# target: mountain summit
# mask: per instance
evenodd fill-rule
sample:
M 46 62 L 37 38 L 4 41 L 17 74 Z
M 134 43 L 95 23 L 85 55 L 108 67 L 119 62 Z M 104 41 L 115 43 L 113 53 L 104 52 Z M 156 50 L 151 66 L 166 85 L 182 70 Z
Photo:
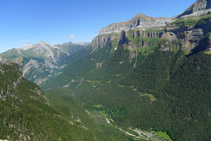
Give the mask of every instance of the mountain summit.
M 181 14 L 176 18 L 185 17 L 200 16 L 208 13 L 211 12 L 211 1 L 209 0 L 197 0 L 194 4 L 189 7 L 184 13 Z
M 99 31 L 99 35 L 108 34 L 110 34 L 114 32 L 116 33 L 120 33 L 122 31 L 128 31 L 132 29 L 138 28 L 144 30 L 151 29 L 149 28 L 154 28 L 163 27 L 167 25 L 167 23 L 173 22 L 174 18 L 175 17 L 169 18 L 162 17 L 156 18 L 147 16 L 143 14 L 137 14 L 135 17 L 128 21 L 117 23 L 112 24 L 104 28 Z M 210 12 L 211 14 L 211 1 L 209 0 L 197 0 L 194 4 L 189 7 L 186 11 L 176 17 L 176 19 L 180 18 L 181 17 L 192 17 L 201 16 L 209 13 Z

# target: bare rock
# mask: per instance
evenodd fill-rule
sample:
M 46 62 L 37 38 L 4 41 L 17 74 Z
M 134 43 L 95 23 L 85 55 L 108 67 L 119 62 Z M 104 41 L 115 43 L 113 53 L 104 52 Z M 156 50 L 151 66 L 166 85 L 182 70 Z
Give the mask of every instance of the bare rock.
M 197 0 L 194 4 L 189 7 L 185 12 L 176 17 L 177 18 L 184 17 L 188 17 L 199 16 L 207 14 L 211 12 L 211 1 L 209 0 Z
M 123 31 L 128 31 L 132 29 L 136 29 L 136 28 L 144 30 L 151 28 L 163 27 L 168 23 L 172 21 L 171 18 L 167 18 L 163 17 L 157 18 L 149 17 L 145 15 L 141 14 L 139 14 L 135 16 L 135 17 L 128 21 L 119 23 L 115 23 L 108 26 L 99 31 L 99 35 L 114 33 L 119 33 Z
M 195 52 L 203 51 L 210 54 L 211 52 L 211 35 L 209 32 L 205 37 L 200 40 L 199 44 L 196 48 L 192 49 L 192 53 L 197 53 Z

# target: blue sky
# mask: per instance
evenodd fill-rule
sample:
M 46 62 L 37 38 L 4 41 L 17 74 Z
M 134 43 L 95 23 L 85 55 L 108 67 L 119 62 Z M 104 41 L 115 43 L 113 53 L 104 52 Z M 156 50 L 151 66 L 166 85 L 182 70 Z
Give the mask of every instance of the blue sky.
M 112 23 L 120 22 L 129 20 L 137 14 L 142 13 L 154 17 L 169 17 L 174 16 L 181 13 L 197 0 L 0 0 L 0 53 L 6 50 L 13 48 L 17 48 L 30 43 L 36 43 L 40 41 L 44 41 L 52 45 L 60 43 L 69 42 L 83 42 L 90 41 L 97 35 L 99 30 L 104 27 Z

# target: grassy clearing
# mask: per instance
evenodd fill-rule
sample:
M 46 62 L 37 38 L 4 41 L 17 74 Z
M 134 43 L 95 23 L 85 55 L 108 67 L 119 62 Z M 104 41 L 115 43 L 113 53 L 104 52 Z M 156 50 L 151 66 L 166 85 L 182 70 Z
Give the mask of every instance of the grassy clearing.
M 150 98 L 150 101 L 154 102 L 155 100 L 156 102 L 156 99 L 154 95 L 150 94 L 143 94 L 139 96 L 145 96 Z
M 162 138 L 168 141 L 172 141 L 172 140 L 166 132 L 160 132 L 162 131 L 156 132 L 154 131 L 153 133 Z
M 149 29 L 148 29 L 144 32 L 149 32 L 147 33 L 152 32 L 163 32 L 165 30 L 162 28 L 151 28 Z
M 206 21 L 211 19 L 211 14 L 206 15 L 201 17 L 195 17 L 181 18 L 170 24 L 170 25 L 185 26 L 192 26 L 198 23 L 202 23 L 206 22 Z
M 104 106 L 102 105 L 93 105 L 94 108 L 102 108 Z
M 204 52 L 204 54 L 209 55 L 211 55 L 211 52 Z

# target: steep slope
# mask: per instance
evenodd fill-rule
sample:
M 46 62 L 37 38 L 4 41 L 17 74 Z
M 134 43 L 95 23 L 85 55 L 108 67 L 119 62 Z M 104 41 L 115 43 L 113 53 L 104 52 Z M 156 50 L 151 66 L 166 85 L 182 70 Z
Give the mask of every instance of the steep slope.
M 48 101 L 44 95 L 42 90 L 36 85 L 23 78 L 20 69 L 18 65 L 3 61 L 1 56 L 0 69 L 0 108 L 1 106 L 0 115 L 1 119 L 0 124 L 0 139 L 17 140 L 93 140 L 93 136 L 85 129 L 83 124 L 70 119 L 65 118 L 61 112 L 54 107 L 50 105 Z
M 120 127 L 131 129 L 147 130 L 152 134 L 162 131 L 164 135 L 168 134 L 173 140 L 205 140 L 207 141 L 211 139 L 210 132 L 211 129 L 210 102 L 211 95 L 209 86 L 211 81 L 210 68 L 210 43 L 211 21 L 211 16 L 208 12 L 207 14 L 195 17 L 184 18 L 186 17 L 179 18 L 163 27 L 155 27 L 147 29 L 138 28 L 130 29 L 110 30 L 103 32 L 94 39 L 92 43 L 92 52 L 67 68 L 61 75 L 59 75 L 50 82 L 43 83 L 42 88 L 52 88 L 56 87 L 71 90 L 74 95 L 84 102 L 84 108 L 90 111 L 96 111 L 102 114 Z
M 138 28 L 125 32 L 126 36 L 132 37 L 130 41 L 126 43 L 128 47 L 131 51 L 133 51 L 137 50 L 137 47 L 141 47 L 141 50 L 147 50 L 147 40 L 149 41 L 150 39 L 159 38 L 164 39 L 162 40 L 162 44 L 160 47 L 164 50 L 173 50 L 176 44 L 183 46 L 183 49 L 187 55 L 188 54 L 191 53 L 193 49 L 199 45 L 201 39 L 208 34 L 211 30 L 211 14 L 207 14 L 201 16 L 185 18 L 179 18 L 172 22 L 167 24 L 165 27 L 153 28 L 152 28 L 145 30 Z M 121 37 L 121 33 L 113 33 L 109 34 L 105 34 L 99 35 L 93 39 L 92 44 L 93 49 L 99 48 L 103 48 L 106 44 L 113 44 L 113 50 L 116 50 L 115 49 L 118 44 L 118 42 Z
M 177 18 L 184 17 L 188 17 L 199 16 L 207 14 L 210 12 L 211 12 L 211 1 L 209 0 L 197 0 L 194 4 L 189 7 L 186 11 L 178 16 L 177 17 Z
M 210 119 L 210 93 L 209 86 L 211 81 L 209 81 L 210 77 L 209 72 L 210 65 L 209 61 L 211 56 L 204 53 L 197 54 L 190 57 L 186 57 L 182 50 L 176 52 L 170 51 L 164 51 L 159 49 L 159 45 L 151 54 L 146 56 L 140 52 L 137 58 L 136 66 L 134 69 L 135 58 L 131 63 L 129 59 L 130 52 L 120 47 L 112 54 L 110 55 L 111 47 L 106 47 L 98 50 L 81 60 L 72 65 L 61 75 L 46 84 L 46 88 L 55 87 L 72 90 L 73 94 L 85 103 L 85 107 L 84 108 L 90 111 L 94 110 L 105 113 L 106 117 L 115 121 L 118 126 L 126 128 L 135 128 L 152 131 L 161 131 L 166 132 L 175 140 L 208 140 L 211 138 L 209 134 L 211 128 Z
M 211 104 L 210 102 L 211 98 L 210 86 L 211 82 L 211 76 L 210 69 L 211 65 L 210 60 L 211 60 L 211 56 L 203 52 L 200 52 L 189 57 L 185 62 L 176 72 L 172 77 L 170 82 L 166 85 L 165 90 L 165 98 L 172 110 L 176 119 L 176 123 L 178 125 L 174 127 L 174 138 L 177 138 L 179 140 L 189 140 L 187 139 L 196 140 L 203 140 L 207 141 L 211 139 L 211 135 L 209 133 L 211 130 L 211 114 L 210 116 L 211 108 L 210 110 Z M 197 131 L 196 133 L 194 129 Z
M 143 112 L 143 114 L 147 113 L 152 115 L 151 120 L 148 120 L 147 123 L 156 123 L 157 120 L 162 124 L 164 120 L 164 117 L 168 116 L 168 112 L 160 111 L 162 110 L 169 111 L 166 105 L 162 105 L 160 100 L 152 104 L 155 97 L 152 95 L 138 92 L 135 87 L 131 86 L 127 86 L 121 83 L 121 79 L 124 79 L 125 72 L 130 71 L 134 64 L 130 64 L 128 58 L 128 52 L 121 51 L 122 49 L 118 50 L 114 55 L 110 56 L 109 49 L 107 48 L 103 48 L 90 55 L 79 61 L 70 66 L 64 73 L 44 85 L 45 88 L 58 87 L 71 90 L 73 95 L 81 100 L 84 104 L 84 108 L 91 113 L 94 112 L 100 113 L 104 117 L 110 122 L 112 123 L 115 121 L 114 125 L 118 123 L 117 125 L 121 128 L 125 129 L 126 131 L 130 131 L 129 127 L 133 127 L 135 131 L 132 132 L 136 136 L 141 137 L 145 139 L 151 139 L 156 135 L 152 132 L 141 131 L 148 129 L 144 127 L 139 126 L 135 126 L 136 122 L 139 122 L 141 118 L 137 118 L 137 114 Z M 153 113 L 159 113 L 160 118 L 153 118 Z M 148 105 L 149 111 L 140 107 L 147 107 Z M 121 123 L 117 119 L 122 118 Z M 135 130 L 135 127 L 139 128 L 139 130 Z M 146 116 L 139 115 L 143 118 Z M 150 108 L 154 107 L 154 110 L 150 109 Z M 142 121 L 146 124 L 146 120 Z M 161 138 L 156 140 L 162 140 Z M 131 124 L 132 120 L 134 122 Z M 150 99 L 151 96 L 152 102 Z M 164 108 L 157 108 L 162 107 Z
M 78 44 L 68 43 L 52 46 L 44 42 L 39 42 L 41 43 L 33 44 L 25 45 L 25 46 L 15 49 L 10 50 L 3 53 L 9 61 L 11 61 L 18 64 L 22 67 L 23 71 L 23 75 L 28 79 L 38 84 L 40 84 L 52 77 L 57 76 L 61 71 L 63 69 L 69 64 L 70 64 L 85 54 L 88 48 L 85 47 L 89 44 Z

